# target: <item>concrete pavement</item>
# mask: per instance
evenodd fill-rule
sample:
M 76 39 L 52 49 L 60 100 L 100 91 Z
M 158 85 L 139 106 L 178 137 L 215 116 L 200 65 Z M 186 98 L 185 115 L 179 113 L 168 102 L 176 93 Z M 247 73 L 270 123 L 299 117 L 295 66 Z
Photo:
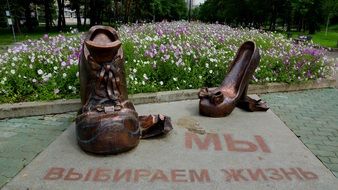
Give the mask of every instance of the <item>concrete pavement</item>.
M 300 139 L 338 178 L 338 89 L 322 89 L 320 90 L 313 90 L 297 92 L 265 94 L 261 97 L 268 102 L 271 107 L 271 109 Z
M 330 190 L 337 187 L 338 182 L 334 176 L 301 142 L 272 111 L 264 112 L 246 112 L 236 108 L 229 117 L 219 118 L 212 118 L 200 116 L 198 112 L 198 100 L 137 105 L 136 109 L 141 115 L 159 113 L 170 115 L 175 129 L 165 137 L 142 140 L 137 148 L 119 155 L 101 156 L 86 154 L 78 147 L 75 136 L 75 125 L 71 126 L 40 154 L 11 181 L 5 186 L 3 190 L 12 189 L 148 189 L 263 189 L 305 189 L 309 190 L 324 189 Z
M 338 160 L 338 133 L 338 89 L 322 89 L 320 90 L 315 90 L 287 93 L 274 93 L 262 95 L 262 98 L 268 102 L 272 110 L 300 139 L 323 163 L 329 169 L 337 176 Z M 72 123 L 76 113 L 72 112 L 67 114 L 44 116 L 31 117 L 3 120 L 0 121 L 0 171 L 0 187 L 9 181 L 25 166 L 43 150 Z
M 44 116 L 40 116 L 21 118 L 4 120 L 0 120 L 0 188 L 9 181 L 23 168 L 27 165 L 42 151 L 52 142 L 70 125 L 76 113 L 65 114 Z

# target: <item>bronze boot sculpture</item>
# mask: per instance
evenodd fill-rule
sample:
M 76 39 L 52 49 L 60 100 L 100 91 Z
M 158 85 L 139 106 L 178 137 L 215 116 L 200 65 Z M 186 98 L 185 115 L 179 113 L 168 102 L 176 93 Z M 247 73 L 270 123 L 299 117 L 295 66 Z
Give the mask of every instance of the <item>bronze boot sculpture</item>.
M 80 78 L 80 91 L 82 106 L 76 119 L 76 132 L 78 144 L 84 151 L 99 154 L 115 154 L 129 150 L 137 146 L 141 137 L 145 138 L 168 133 L 172 128 L 169 117 L 161 115 L 155 116 L 143 116 L 139 118 L 133 104 L 128 99 L 126 80 L 125 76 L 123 51 L 121 47 L 121 42 L 116 32 L 113 28 L 104 26 L 94 26 L 89 31 L 84 41 L 79 62 Z M 142 131 L 147 135 L 142 136 Z
M 138 115 L 134 108 L 133 104 L 128 100 L 126 84 L 124 73 L 124 65 L 123 54 L 120 41 L 115 30 L 110 27 L 98 26 L 94 26 L 90 30 L 84 42 L 79 64 L 81 101 L 83 106 L 76 119 L 76 132 L 79 145 L 84 151 L 101 154 L 112 154 L 126 151 L 138 145 L 140 137 L 140 132 L 138 120 Z
M 247 90 L 249 82 L 253 75 L 255 70 L 259 63 L 260 58 L 259 51 L 254 42 L 250 41 L 243 43 L 237 52 L 235 58 L 230 66 L 229 72 L 223 81 L 220 87 L 215 89 L 211 90 L 207 88 L 202 88 L 198 95 L 200 99 L 199 106 L 199 111 L 201 115 L 212 117 L 223 117 L 229 115 L 233 110 L 237 106 L 248 111 L 265 111 L 269 109 L 265 103 L 260 100 L 254 100 L 247 96 Z

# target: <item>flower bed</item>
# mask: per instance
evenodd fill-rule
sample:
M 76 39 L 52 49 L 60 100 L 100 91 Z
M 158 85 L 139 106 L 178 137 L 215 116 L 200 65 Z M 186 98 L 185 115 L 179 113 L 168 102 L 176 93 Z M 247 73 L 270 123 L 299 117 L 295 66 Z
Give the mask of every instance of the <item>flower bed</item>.
M 316 79 L 325 77 L 330 69 L 325 59 L 323 49 L 316 49 L 310 44 L 294 44 L 280 34 L 266 33 L 251 29 L 236 29 L 223 25 L 180 22 L 169 22 L 150 24 L 126 26 L 119 27 L 119 32 L 123 45 L 125 55 L 128 86 L 130 93 L 149 92 L 180 89 L 199 88 L 203 86 L 218 86 L 223 79 L 229 64 L 233 59 L 240 44 L 247 40 L 254 40 L 261 51 L 261 61 L 254 77 L 253 83 L 280 82 L 290 83 Z M 0 102 L 13 102 L 39 100 L 46 100 L 78 97 L 79 82 L 77 64 L 81 41 L 81 33 L 67 37 L 60 35 L 53 37 L 44 36 L 40 41 L 28 41 L 21 45 L 13 48 L 0 55 Z

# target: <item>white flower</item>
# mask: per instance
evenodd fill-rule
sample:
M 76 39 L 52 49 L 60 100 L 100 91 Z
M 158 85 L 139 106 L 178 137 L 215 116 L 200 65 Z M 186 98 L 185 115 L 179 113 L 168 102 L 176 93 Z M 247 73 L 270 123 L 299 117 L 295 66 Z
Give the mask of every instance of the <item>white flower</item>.
M 159 84 L 162 85 L 163 85 L 163 81 L 160 81 Z
M 30 63 L 29 68 L 32 69 L 33 67 L 32 63 L 31 65 Z
M 136 67 L 135 69 L 134 67 L 133 72 L 136 73 L 137 71 Z
M 148 78 L 146 74 L 143 75 L 143 76 L 145 80 L 148 80 Z
M 53 69 L 56 70 L 59 68 L 56 66 L 54 66 Z
M 38 81 L 36 79 L 32 79 L 32 82 L 35 83 Z
M 76 77 L 79 77 L 79 72 L 77 72 L 76 75 Z
M 40 69 L 37 71 L 39 75 L 42 75 L 44 72 Z
M 142 81 L 142 85 L 145 85 L 145 81 Z
M 68 86 L 68 88 L 70 91 L 73 87 L 72 86 Z
M 77 64 L 77 60 L 72 59 L 71 61 L 70 59 L 70 64 L 72 65 Z
M 64 72 L 62 76 L 64 77 L 62 78 L 64 78 L 68 77 L 67 76 L 66 72 L 65 74 Z
M 175 81 L 177 81 L 177 78 L 175 77 L 172 79 Z
M 10 72 L 13 74 L 15 74 L 15 70 L 12 69 Z
M 55 89 L 54 90 L 54 94 L 57 94 L 61 91 L 57 88 Z
M 199 75 L 199 79 L 202 79 L 202 77 L 203 76 Z
M 209 73 L 212 74 L 213 72 L 213 70 L 209 70 Z
M 43 76 L 42 77 L 44 82 L 46 82 L 50 79 L 49 78 L 47 75 L 45 75 Z
M 62 67 L 63 65 L 63 67 L 67 65 L 66 62 L 63 61 L 61 64 Z

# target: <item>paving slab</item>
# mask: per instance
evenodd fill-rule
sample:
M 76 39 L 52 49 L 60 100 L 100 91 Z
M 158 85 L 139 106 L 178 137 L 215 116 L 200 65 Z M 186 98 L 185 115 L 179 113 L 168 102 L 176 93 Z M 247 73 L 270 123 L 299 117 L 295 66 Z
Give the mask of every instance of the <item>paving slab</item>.
M 199 116 L 198 111 L 198 100 L 176 102 L 139 105 L 135 107 L 140 114 L 161 113 L 171 116 L 175 129 L 165 137 L 161 137 L 148 140 L 141 140 L 139 146 L 132 150 L 123 154 L 107 156 L 97 156 L 84 153 L 76 144 L 74 123 L 46 149 L 41 153 L 10 182 L 3 189 L 251 189 L 336 189 L 338 185 L 337 181 L 333 175 L 284 124 L 272 111 L 264 112 L 246 112 L 236 108 L 230 116 L 223 118 L 211 118 Z

